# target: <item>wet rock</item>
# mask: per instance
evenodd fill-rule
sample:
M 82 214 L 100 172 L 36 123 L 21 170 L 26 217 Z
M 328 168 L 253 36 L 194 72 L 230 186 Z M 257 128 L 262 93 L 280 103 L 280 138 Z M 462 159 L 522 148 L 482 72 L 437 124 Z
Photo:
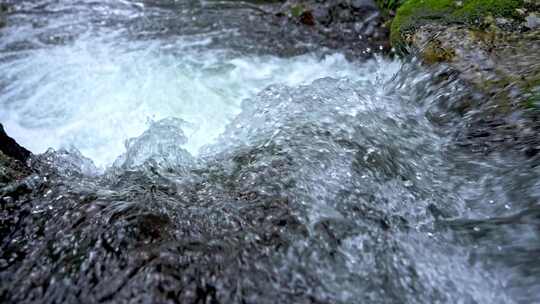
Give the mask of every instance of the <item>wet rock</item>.
M 496 1 L 486 0 L 465 0 L 461 1 L 451 0 L 410 0 L 405 2 L 398 8 L 396 17 L 392 22 L 392 31 L 391 35 L 392 43 L 397 47 L 403 44 L 407 44 L 409 35 L 414 32 L 423 25 L 430 24 L 440 24 L 444 25 L 455 24 L 465 24 L 469 26 L 477 26 L 481 24 L 485 18 L 514 18 L 517 10 L 523 7 L 523 1 L 505 0 Z
M 462 252 L 454 253 L 458 247 L 443 245 L 415 227 L 430 220 L 433 212 L 439 218 L 456 217 L 460 201 L 446 180 L 447 162 L 439 161 L 440 139 L 412 104 L 419 94 L 402 94 L 413 86 L 423 89 L 429 86 L 429 78 L 407 74 L 401 79 L 387 79 L 393 102 L 364 100 L 374 83 L 355 83 L 345 80 L 322 79 L 313 84 L 294 88 L 279 86 L 270 87 L 253 100 L 242 105 L 243 110 L 215 145 L 219 152 L 209 154 L 200 165 L 179 171 L 153 170 L 143 166 L 126 166 L 115 175 L 91 176 L 80 173 L 85 161 L 74 152 L 50 151 L 42 159 L 36 178 L 22 182 L 8 192 L 0 192 L 1 212 L 0 295 L 4 302 L 44 302 L 243 303 L 354 303 L 358 298 L 370 303 L 420 303 L 451 302 L 479 296 L 468 285 L 489 289 L 488 297 L 498 297 L 498 287 L 482 276 L 464 284 L 461 278 L 471 274 L 469 261 L 461 261 Z M 143 148 L 129 156 L 141 160 L 156 153 L 153 134 L 180 134 L 168 121 L 156 124 L 127 146 Z M 454 277 L 448 275 L 455 266 L 466 268 Z M 447 95 L 447 85 L 431 98 Z M 433 281 L 433 271 L 445 278 Z
M 1 123 L 0 126 L 0 151 L 7 156 L 11 157 L 20 161 L 24 162 L 28 159 L 31 154 L 31 152 L 21 146 L 13 139 L 7 135 Z
M 304 11 L 300 16 L 300 21 L 301 23 L 306 25 L 313 26 L 315 25 L 315 20 L 313 15 L 311 11 Z
M 353 53 L 357 55 L 366 54 L 365 49 L 376 50 L 389 50 L 388 37 L 388 31 L 384 25 L 384 21 L 375 2 L 370 0 L 301 1 L 291 0 L 284 3 L 276 14 L 283 17 L 286 22 L 290 24 L 297 24 L 301 26 L 309 26 L 313 30 L 308 34 L 320 38 L 325 46 L 335 49 L 344 50 L 349 53 Z
M 0 3 L 0 28 L 4 26 L 5 25 L 4 14 L 7 10 L 7 6 L 3 3 Z
M 1 188 L 14 181 L 19 180 L 25 177 L 30 174 L 29 168 L 21 162 L 17 160 L 7 156 L 0 151 L 0 188 Z
M 9 183 L 15 180 L 20 179 L 28 175 L 30 171 L 25 163 L 30 156 L 32 154 L 22 146 L 18 145 L 16 141 L 7 135 L 1 123 L 0 126 L 0 187 Z
M 540 142 L 538 138 L 529 134 L 538 128 L 538 92 L 540 88 L 540 52 L 530 51 L 540 49 L 540 32 L 537 28 L 536 14 L 540 8 L 538 3 L 527 1 L 503 1 L 471 0 L 459 1 L 411 0 L 406 2 L 398 9 L 396 18 L 392 22 L 391 42 L 398 52 L 417 54 L 427 65 L 442 64 L 456 72 L 459 77 L 484 96 L 480 102 L 468 107 L 468 123 L 460 136 L 477 151 L 489 152 L 504 148 L 521 151 L 526 155 L 533 155 L 529 151 L 534 151 Z M 500 121 L 505 122 L 499 127 L 487 131 L 488 136 L 480 137 L 474 134 L 484 134 L 487 128 L 485 121 Z
M 350 1 L 351 8 L 352 7 L 356 9 L 370 9 L 377 10 L 377 6 L 373 0 L 354 0 Z
M 490 93 L 503 91 L 510 92 L 512 88 L 521 89 L 521 93 L 529 93 L 532 87 L 537 86 L 540 79 L 540 54 L 529 51 L 540 47 L 540 32 L 535 30 L 535 13 L 540 7 L 536 4 L 520 1 L 499 1 L 494 4 L 487 0 L 473 1 L 455 1 L 451 0 L 439 1 L 431 0 L 425 1 L 411 0 L 400 6 L 396 18 L 392 21 L 392 45 L 402 52 L 412 51 L 419 54 L 427 64 L 443 62 L 459 72 L 462 78 L 472 83 L 485 92 Z M 523 26 L 524 16 L 528 11 L 527 22 L 530 26 Z
M 480 87 L 486 91 L 499 91 L 506 86 L 512 86 L 526 88 L 531 84 L 539 81 L 540 61 L 540 54 L 529 50 L 540 48 L 540 32 L 527 32 L 521 33 L 509 32 L 498 29 L 474 29 L 467 26 L 448 26 L 432 24 L 422 26 L 416 30 L 410 39 L 412 46 L 420 51 L 420 55 L 426 63 L 444 62 L 459 72 L 462 78 Z
M 128 24 L 129 32 L 137 39 L 143 37 L 152 39 L 176 35 L 192 35 L 203 28 L 205 32 L 218 32 L 205 47 L 221 49 L 227 48 L 242 54 L 273 55 L 288 57 L 311 53 L 323 55 L 339 52 L 352 59 L 371 57 L 372 53 L 365 50 L 390 49 L 388 38 L 388 28 L 379 26 L 384 23 L 378 14 L 378 10 L 371 5 L 359 7 L 359 2 L 352 7 L 351 1 L 344 0 L 322 1 L 292 1 L 229 1 L 175 1 L 173 5 L 165 1 L 147 1 L 144 6 L 151 7 L 175 6 L 174 10 L 182 13 L 170 18 L 160 18 L 156 15 L 136 18 Z M 241 36 L 241 40 L 236 37 Z

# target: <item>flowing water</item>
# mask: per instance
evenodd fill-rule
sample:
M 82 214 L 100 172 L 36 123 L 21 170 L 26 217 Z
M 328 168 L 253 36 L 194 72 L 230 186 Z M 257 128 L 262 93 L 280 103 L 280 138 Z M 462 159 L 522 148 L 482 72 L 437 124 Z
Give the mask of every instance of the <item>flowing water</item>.
M 2 212 L 0 271 L 0 298 L 1 302 L 296 303 L 532 303 L 540 300 L 540 171 L 539 160 L 508 152 L 481 154 L 456 143 L 456 135 L 467 121 L 457 109 L 475 96 L 443 70 L 426 70 L 415 63 L 380 58 L 349 60 L 337 50 L 322 48 L 317 41 L 296 33 L 293 26 L 274 23 L 265 11 L 270 8 L 246 2 L 198 1 L 165 1 L 43 0 L 39 1 L 12 1 L 6 27 L 0 30 L 0 120 L 12 136 L 36 154 L 31 161 L 35 173 L 21 183 L 0 189 Z

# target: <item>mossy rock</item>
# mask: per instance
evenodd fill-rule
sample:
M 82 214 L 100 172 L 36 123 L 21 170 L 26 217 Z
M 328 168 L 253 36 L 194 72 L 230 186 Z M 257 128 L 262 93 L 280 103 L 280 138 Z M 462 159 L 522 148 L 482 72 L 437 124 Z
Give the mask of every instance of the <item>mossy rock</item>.
M 530 81 L 525 84 L 525 88 L 528 96 L 525 100 L 524 105 L 526 108 L 538 111 L 540 110 L 540 72 L 534 76 L 536 76 L 536 78 L 531 81 Z
M 406 2 L 406 0 L 376 0 L 377 5 L 382 9 L 395 10 L 400 6 Z
M 538 93 L 535 93 L 524 102 L 524 106 L 529 109 L 538 111 L 539 109 L 540 111 L 540 92 L 536 92 Z
M 517 105 L 523 105 L 528 108 L 537 103 L 531 100 L 537 99 L 540 83 L 540 53 L 530 51 L 540 49 L 540 31 L 519 32 L 499 30 L 491 28 L 485 29 L 474 28 L 467 25 L 451 25 L 427 24 L 421 26 L 408 36 L 407 41 L 413 51 L 427 64 L 445 63 L 451 70 L 459 72 L 460 78 L 490 96 L 496 96 L 501 99 L 500 108 L 506 108 L 509 112 Z
M 389 19 L 394 15 L 396 10 L 408 0 L 375 0 L 375 2 L 379 8 L 384 17 Z
M 401 49 L 406 43 L 405 36 L 424 24 L 432 23 L 443 24 L 443 25 L 452 24 L 480 25 L 484 17 L 490 16 L 495 18 L 500 17 L 515 19 L 521 18 L 516 10 L 524 5 L 524 0 L 464 0 L 460 1 L 452 0 L 409 0 L 400 6 L 392 23 L 391 30 L 391 41 L 395 48 Z
M 422 52 L 422 58 L 425 63 L 430 64 L 441 62 L 449 62 L 454 58 L 455 54 L 455 50 L 451 48 L 448 48 L 443 45 L 437 40 L 433 40 L 425 46 Z

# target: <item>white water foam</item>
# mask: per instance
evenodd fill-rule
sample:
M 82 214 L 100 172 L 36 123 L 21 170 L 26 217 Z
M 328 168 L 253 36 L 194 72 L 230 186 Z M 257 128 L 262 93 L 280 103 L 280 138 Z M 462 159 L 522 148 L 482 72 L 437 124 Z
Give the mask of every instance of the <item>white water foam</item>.
M 185 148 L 194 155 L 203 145 L 211 143 L 223 131 L 225 126 L 239 111 L 242 100 L 250 97 L 271 84 L 283 84 L 291 86 L 306 84 L 323 77 L 346 78 L 354 80 L 378 77 L 388 78 L 399 69 L 399 63 L 376 60 L 360 65 L 349 62 L 340 53 L 320 59 L 311 54 L 286 59 L 274 57 L 252 57 L 232 58 L 221 52 L 208 50 L 199 52 L 186 48 L 185 42 L 166 43 L 158 41 L 125 41 L 114 36 L 107 37 L 84 36 L 71 43 L 27 51 L 21 56 L 19 50 L 16 59 L 8 59 L 12 54 L 4 52 L 0 61 L 0 68 L 3 72 L 0 82 L 0 120 L 6 125 L 7 131 L 23 145 L 38 154 L 49 148 L 77 148 L 101 167 L 109 165 L 125 150 L 124 143 L 127 139 L 137 136 L 147 129 L 150 122 L 168 117 L 178 117 L 191 124 L 190 130 L 186 130 L 188 141 Z

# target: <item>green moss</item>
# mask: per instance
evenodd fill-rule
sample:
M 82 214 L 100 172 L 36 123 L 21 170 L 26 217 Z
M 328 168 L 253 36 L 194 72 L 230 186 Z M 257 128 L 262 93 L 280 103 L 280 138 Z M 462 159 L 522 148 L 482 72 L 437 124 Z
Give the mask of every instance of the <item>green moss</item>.
M 425 48 L 422 53 L 422 57 L 426 63 L 430 64 L 440 62 L 447 62 L 452 60 L 455 55 L 455 51 L 451 49 L 444 48 L 439 41 L 434 40 L 427 44 Z
M 463 7 L 459 9 L 454 13 L 458 17 L 467 18 L 470 20 L 473 18 L 480 18 L 487 15 L 492 15 L 496 17 L 516 17 L 516 9 L 523 5 L 523 0 L 470 0 L 468 1 L 464 1 Z
M 301 16 L 300 15 L 304 12 L 304 7 L 301 5 L 296 5 L 292 7 L 291 8 L 291 16 L 296 18 Z
M 398 46 L 404 42 L 403 37 L 406 33 L 410 32 L 420 25 L 434 22 L 444 24 L 478 24 L 484 16 L 503 17 L 516 17 L 516 9 L 523 5 L 523 0 L 465 0 L 461 1 L 447 0 L 408 0 L 397 10 L 397 14 L 392 23 L 391 30 L 391 41 L 394 46 Z
M 535 110 L 540 109 L 540 93 L 537 93 L 525 101 L 524 105 L 525 107 L 526 108 Z
M 524 104 L 526 108 L 538 110 L 540 109 L 540 75 L 536 75 L 537 77 L 530 81 L 525 85 L 525 87 L 528 92 L 530 96 L 525 102 Z
M 376 4 L 381 8 L 390 9 L 396 9 L 407 0 L 375 0 Z

